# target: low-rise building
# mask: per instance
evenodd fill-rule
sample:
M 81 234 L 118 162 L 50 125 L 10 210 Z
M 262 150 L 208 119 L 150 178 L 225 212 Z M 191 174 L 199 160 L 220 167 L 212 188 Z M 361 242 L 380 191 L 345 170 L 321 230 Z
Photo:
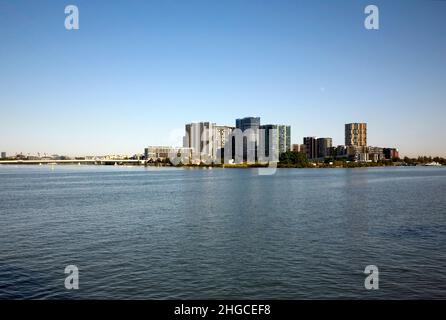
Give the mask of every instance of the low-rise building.
M 181 161 L 183 164 L 192 162 L 192 148 L 183 147 L 161 146 L 149 146 L 144 149 L 144 160 L 151 162 L 165 161 L 168 159 L 175 164 L 179 164 Z
M 292 147 L 292 151 L 296 152 L 305 153 L 306 153 L 305 145 L 303 144 L 293 144 Z
M 366 146 L 362 146 L 348 145 L 347 147 L 346 145 L 347 154 L 348 158 L 353 161 L 357 161 L 364 162 L 369 161 L 368 154 L 368 149 Z
M 398 149 L 394 148 L 384 148 L 383 151 L 385 158 L 386 159 L 390 160 L 399 158 L 399 153 Z
M 385 156 L 383 152 L 383 148 L 379 147 L 368 147 L 368 149 L 369 161 L 376 162 L 381 161 L 385 159 Z
M 106 160 L 127 160 L 131 157 L 128 155 L 122 155 L 117 154 L 113 155 L 105 155 L 104 158 Z
M 144 149 L 144 159 L 150 161 L 164 160 L 169 157 L 169 155 L 172 149 L 172 147 L 168 146 L 149 146 Z
M 332 157 L 336 159 L 348 158 L 347 147 L 343 145 L 339 145 L 336 147 L 332 147 L 330 152 L 331 152 Z

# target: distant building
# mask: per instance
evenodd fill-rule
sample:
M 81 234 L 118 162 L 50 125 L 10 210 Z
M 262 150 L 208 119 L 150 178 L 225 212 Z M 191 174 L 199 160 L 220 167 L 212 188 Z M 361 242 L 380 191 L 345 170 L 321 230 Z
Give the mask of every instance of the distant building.
M 104 158 L 106 160 L 127 160 L 131 158 L 131 156 L 127 155 L 121 155 L 117 154 L 115 155 L 105 155 Z
M 260 127 L 260 117 L 244 117 L 246 118 L 236 119 L 236 128 L 240 129 L 242 132 L 248 129 L 258 130 Z
M 166 146 L 149 146 L 144 149 L 144 160 L 151 162 L 164 161 L 167 159 L 173 160 L 173 158 L 180 157 L 182 158 L 183 163 L 188 163 L 191 161 L 192 153 L 192 148 L 186 148 Z
M 6 157 L 6 152 L 1 152 L 1 159 L 5 159 L 7 156 Z
M 191 123 L 185 125 L 185 136 L 183 139 L 183 147 L 188 148 L 192 148 L 193 152 L 193 162 L 196 163 L 207 162 L 215 160 L 217 153 L 217 149 L 215 144 L 216 138 L 216 124 L 209 122 L 199 122 L 197 123 Z
M 367 161 L 369 160 L 368 155 L 368 148 L 365 146 L 348 145 L 350 146 L 346 146 L 347 155 L 350 160 L 355 161 Z
M 367 153 L 360 153 L 356 155 L 355 161 L 364 162 L 369 162 L 369 154 Z
M 332 147 L 331 150 L 331 155 L 336 159 L 343 158 L 347 158 L 348 156 L 347 151 L 347 147 L 343 145 L 339 145 L 336 147 Z
M 307 158 L 311 160 L 319 159 L 323 159 L 333 155 L 332 144 L 332 138 L 304 137 L 303 142 L 305 143 L 302 145 L 294 145 L 298 152 L 304 152 L 307 154 Z
M 144 159 L 147 160 L 155 161 L 159 160 L 163 160 L 169 157 L 169 153 L 170 153 L 172 148 L 168 146 L 150 146 L 144 149 Z
M 374 147 L 368 146 L 370 147 L 362 146 L 347 146 L 347 154 L 349 159 L 353 161 L 367 162 L 368 161 L 377 162 L 385 159 L 385 154 L 384 156 L 383 148 L 378 147 Z
M 332 138 L 318 138 L 317 141 L 317 157 L 319 158 L 323 158 L 328 157 L 332 155 L 331 151 L 332 145 Z
M 259 128 L 264 130 L 265 138 L 264 136 L 265 154 L 267 157 L 270 155 L 270 151 L 276 152 L 277 149 L 278 155 L 286 152 L 291 150 L 291 127 L 286 125 L 273 125 L 261 125 Z M 271 146 L 270 141 L 272 133 L 276 138 L 276 140 Z M 273 129 L 276 132 L 273 134 Z
M 293 144 L 292 147 L 292 151 L 295 152 L 306 153 L 305 145 L 303 144 Z
M 224 151 L 225 145 L 231 137 L 231 135 L 234 129 L 234 127 L 222 125 L 216 125 L 215 128 L 216 133 L 215 138 L 215 148 L 217 152 L 217 156 L 220 156 L 222 160 L 224 156 Z
M 243 162 L 250 162 L 257 161 L 257 151 L 259 139 L 260 117 L 244 117 L 246 118 L 236 119 L 236 129 L 240 129 L 244 133 L 243 140 Z M 235 139 L 232 145 L 232 155 L 235 159 L 236 146 Z M 255 159 L 249 159 L 248 154 L 254 158 Z
M 348 123 L 350 124 L 345 124 L 345 145 L 348 146 L 356 146 L 363 147 L 367 146 L 367 124 L 365 123 Z
M 279 135 L 279 153 L 283 153 L 291 150 L 291 126 L 287 125 L 278 125 Z
M 383 148 L 377 147 L 368 147 L 368 153 L 369 161 L 376 162 L 380 161 L 385 159 L 385 154 L 384 156 Z
M 305 149 L 307 156 L 308 159 L 316 159 L 318 155 L 317 154 L 317 138 L 315 137 L 304 137 L 303 140 L 304 146 L 305 144 Z
M 383 151 L 385 158 L 386 159 L 391 160 L 397 158 L 399 158 L 399 153 L 398 149 L 394 148 L 384 148 Z

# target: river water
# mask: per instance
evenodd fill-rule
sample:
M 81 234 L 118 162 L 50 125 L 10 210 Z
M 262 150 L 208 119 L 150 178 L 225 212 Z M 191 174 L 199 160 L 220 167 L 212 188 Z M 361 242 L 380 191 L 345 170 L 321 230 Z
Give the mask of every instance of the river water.
M 0 299 L 290 299 L 387 299 L 446 298 L 446 168 L 411 167 L 407 168 L 312 169 L 279 169 L 275 175 L 258 175 L 257 169 L 187 169 L 102 166 L 9 166 L 0 166 Z M 366 265 L 376 265 L 379 270 L 379 290 L 366 290 L 364 286 Z M 79 269 L 79 290 L 67 290 L 64 285 L 66 265 L 76 265 Z

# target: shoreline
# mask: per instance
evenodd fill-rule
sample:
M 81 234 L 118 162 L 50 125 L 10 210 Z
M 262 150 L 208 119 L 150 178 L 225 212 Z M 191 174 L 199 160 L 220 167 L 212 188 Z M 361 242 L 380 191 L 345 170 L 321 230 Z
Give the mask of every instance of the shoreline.
M 62 163 L 56 162 L 49 162 L 43 163 L 33 162 L 26 163 L 22 161 L 20 162 L 4 162 L 0 161 L 0 166 L 43 166 L 51 167 L 60 166 L 80 166 L 90 167 L 94 166 L 113 167 L 134 167 L 157 168 L 169 168 L 212 169 L 258 169 L 262 168 L 277 169 L 344 169 L 367 168 L 385 168 L 394 167 L 398 168 L 405 167 L 446 167 L 443 165 L 431 165 L 419 164 L 415 165 L 411 164 L 393 164 L 371 163 L 350 162 L 345 165 L 326 165 L 322 164 L 318 165 L 317 164 L 306 166 L 301 166 L 284 164 L 280 164 L 270 167 L 266 164 L 221 164 L 203 165 L 205 164 L 197 165 L 177 165 L 179 166 L 160 164 L 159 165 L 153 164 L 127 163 L 123 163 L 120 161 L 113 161 L 116 163 L 86 163 L 66 162 Z

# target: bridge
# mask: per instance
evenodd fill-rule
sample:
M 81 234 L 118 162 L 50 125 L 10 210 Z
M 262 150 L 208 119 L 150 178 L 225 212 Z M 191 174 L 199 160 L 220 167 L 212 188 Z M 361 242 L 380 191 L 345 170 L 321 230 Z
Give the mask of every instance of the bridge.
M 42 160 L 36 159 L 38 160 L 0 160 L 0 164 L 27 165 L 25 164 L 32 165 L 44 165 L 71 164 L 80 165 L 84 164 L 93 165 L 127 165 L 125 164 L 132 165 L 148 165 L 148 162 L 145 160 L 135 160 L 131 159 L 127 160 L 117 159 L 100 159 L 102 160 L 94 159 L 86 159 L 78 160 L 74 159 L 64 160 Z

